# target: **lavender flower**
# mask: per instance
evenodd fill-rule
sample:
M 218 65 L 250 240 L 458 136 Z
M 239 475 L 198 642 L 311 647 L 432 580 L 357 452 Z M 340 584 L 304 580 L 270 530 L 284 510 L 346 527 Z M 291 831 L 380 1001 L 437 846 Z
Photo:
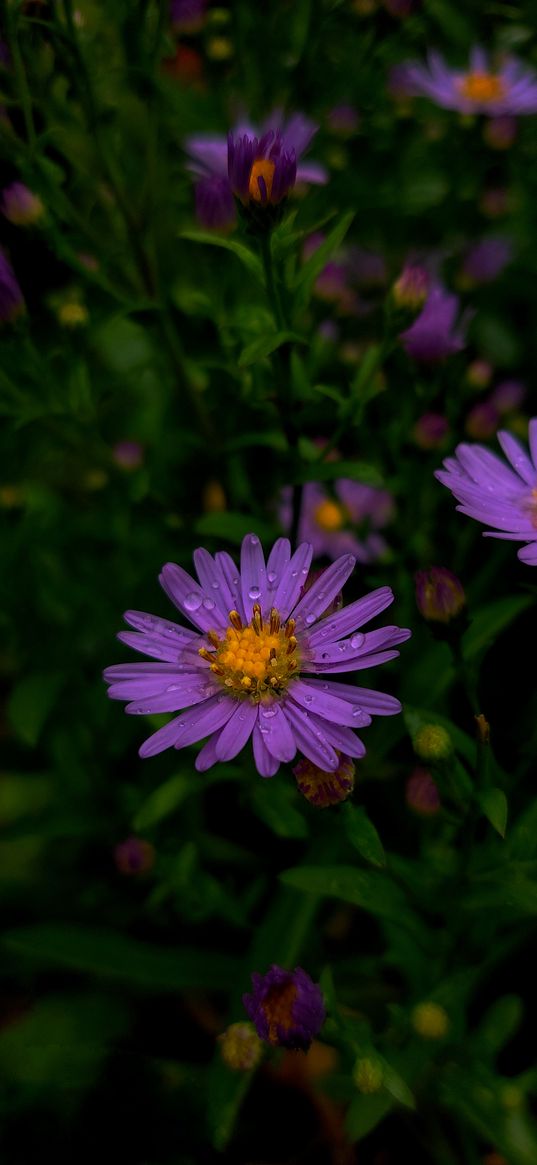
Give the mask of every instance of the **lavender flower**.
M 320 483 L 310 482 L 304 486 L 298 532 L 298 538 L 312 543 L 314 557 L 326 556 L 334 560 L 343 554 L 352 554 L 360 563 L 369 563 L 381 559 L 388 549 L 385 539 L 379 532 L 394 516 L 394 505 L 392 495 L 386 490 L 344 478 L 334 481 L 335 498 L 331 497 Z M 291 528 L 291 492 L 288 487 L 283 491 L 280 518 L 285 531 Z
M 4 322 L 11 322 L 24 312 L 25 307 L 23 295 L 12 268 L 5 255 L 0 249 L 0 324 Z
M 442 286 L 438 285 L 431 289 L 421 313 L 410 327 L 399 335 L 407 354 L 418 361 L 433 362 L 440 360 L 462 349 L 465 344 L 463 320 L 456 326 L 459 304 L 458 296 L 448 293 Z
M 484 50 L 477 46 L 472 49 L 468 69 L 451 69 L 438 51 L 429 53 L 427 66 L 417 62 L 408 62 L 399 68 L 398 80 L 408 94 L 427 97 L 441 107 L 458 111 L 463 114 L 485 114 L 491 117 L 506 115 L 525 115 L 537 112 L 537 74 L 515 58 L 506 58 L 498 69 L 493 69 Z
M 252 993 L 243 995 L 243 1001 L 247 1014 L 255 1026 L 259 1037 L 273 1044 L 288 1048 L 307 1051 L 313 1038 L 318 1034 L 326 1017 L 322 993 L 319 987 L 302 968 L 298 967 L 292 972 L 286 971 L 274 963 L 265 975 L 252 973 Z
M 196 212 L 199 221 L 208 228 L 227 226 L 234 221 L 235 213 L 233 193 L 246 205 L 251 201 L 262 206 L 279 204 L 296 182 L 323 184 L 328 178 L 325 168 L 315 163 L 300 162 L 318 127 L 302 114 L 295 114 L 285 122 L 277 110 L 258 133 L 250 125 L 239 125 L 227 138 L 194 134 L 185 140 L 185 149 L 189 159 L 188 167 L 198 180 L 196 191 Z
M 288 539 L 277 539 L 266 564 L 258 536 L 249 533 L 242 542 L 240 572 L 227 552 L 218 552 L 214 559 L 202 548 L 193 554 L 199 582 L 174 563 L 165 565 L 159 580 L 168 596 L 196 627 L 194 631 L 150 614 L 129 610 L 124 617 L 134 630 L 120 633 L 119 639 L 159 662 L 113 665 L 104 672 L 112 699 L 128 699 L 127 713 L 147 715 L 186 709 L 142 744 L 140 756 L 152 756 L 169 747 L 179 748 L 209 738 L 195 761 L 198 772 L 235 757 L 252 737 L 254 760 L 261 776 L 272 777 L 282 762 L 292 762 L 297 749 L 326 771 L 334 772 L 339 765 L 338 751 L 350 757 L 362 757 L 366 749 L 351 729 L 369 725 L 372 715 L 391 715 L 401 711 L 398 699 L 341 682 L 326 682 L 332 673 L 362 670 L 397 657 L 396 647 L 410 636 L 410 631 L 391 626 L 364 633 L 360 628 L 394 601 L 390 587 L 381 587 L 336 613 L 325 614 L 354 568 L 355 558 L 348 554 L 338 559 L 304 592 L 313 551 L 312 545 L 303 542 L 292 556 Z
M 531 457 L 511 433 L 502 430 L 498 434 L 498 439 L 510 465 L 484 446 L 463 444 L 456 447 L 455 456 L 444 460 L 444 469 L 436 471 L 435 476 L 450 489 L 460 504 L 456 507 L 459 511 L 495 529 L 485 531 L 483 535 L 502 539 L 529 543 L 518 551 L 519 559 L 529 565 L 537 565 L 537 418 L 533 418 L 529 425 L 529 440 Z

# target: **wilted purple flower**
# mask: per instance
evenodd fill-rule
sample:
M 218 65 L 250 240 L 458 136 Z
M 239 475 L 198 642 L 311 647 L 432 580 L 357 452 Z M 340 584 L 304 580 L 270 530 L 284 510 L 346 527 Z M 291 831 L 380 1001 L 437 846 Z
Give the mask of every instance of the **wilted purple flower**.
M 44 210 L 43 204 L 39 196 L 35 194 L 21 182 L 14 182 L 2 191 L 0 208 L 6 218 L 15 225 L 30 225 L 36 222 L 43 216 Z
M 418 610 L 425 619 L 432 622 L 447 624 L 460 615 L 466 604 L 466 596 L 462 584 L 456 575 L 446 567 L 432 567 L 415 573 L 415 593 Z
M 182 32 L 192 32 L 196 31 L 202 27 L 207 6 L 207 0 L 170 0 L 170 20 L 175 29 Z
M 505 59 L 498 69 L 492 69 L 486 52 L 481 47 L 474 47 L 471 52 L 469 66 L 466 70 L 450 68 L 438 52 L 430 52 L 427 65 L 416 62 L 406 62 L 399 77 L 399 83 L 405 84 L 407 93 L 417 96 L 425 96 L 444 108 L 456 110 L 463 114 L 481 113 L 494 117 L 506 114 L 519 115 L 537 113 L 537 76 L 534 71 L 514 58 Z
M 280 111 L 275 111 L 258 133 L 248 125 L 239 125 L 230 135 L 231 147 L 228 151 L 228 138 L 194 134 L 185 140 L 185 149 L 189 159 L 188 168 L 205 187 L 196 202 L 197 215 L 204 226 L 212 227 L 215 220 L 220 227 L 229 225 L 234 192 L 245 204 L 251 200 L 262 205 L 279 202 L 295 183 L 324 183 L 329 179 L 326 170 L 317 163 L 299 161 L 319 128 L 302 114 L 294 114 L 285 122 Z M 209 184 L 208 179 L 221 179 L 221 184 Z
M 0 249 L 0 323 L 11 322 L 24 312 L 25 306 L 23 295 L 12 268 L 4 253 Z
M 148 841 L 132 836 L 116 846 L 114 852 L 115 862 L 120 872 L 129 875 L 134 875 L 147 872 L 153 867 L 155 860 L 155 849 Z
M 338 751 L 352 757 L 363 756 L 366 749 L 351 729 L 369 725 L 372 715 L 391 715 L 400 711 L 400 702 L 390 696 L 326 679 L 333 673 L 366 669 L 398 656 L 397 645 L 409 638 L 409 631 L 391 626 L 363 634 L 360 628 L 394 601 L 390 588 L 384 586 L 335 613 L 325 614 L 354 568 L 355 558 L 347 554 L 337 560 L 305 591 L 313 548 L 304 542 L 292 556 L 288 539 L 277 539 L 266 564 L 258 537 L 251 533 L 243 539 L 240 572 L 227 552 L 218 552 L 214 559 L 202 548 L 194 552 L 198 582 L 175 564 L 166 564 L 159 579 L 168 596 L 197 628 L 196 632 L 150 614 L 129 610 L 124 617 L 134 630 L 120 633 L 119 639 L 160 663 L 117 664 L 105 670 L 111 698 L 128 700 L 127 713 L 140 715 L 185 710 L 141 745 L 140 756 L 152 756 L 169 747 L 181 748 L 209 737 L 195 761 L 199 772 L 236 756 L 252 736 L 255 763 L 261 776 L 273 776 L 281 762 L 291 762 L 297 749 L 328 772 L 338 768 Z
M 511 381 L 507 380 L 498 384 L 491 395 L 490 399 L 499 415 L 503 415 L 519 408 L 523 402 L 527 394 L 527 390 L 524 384 L 515 380 Z
M 468 366 L 466 370 L 466 379 L 468 383 L 472 388 L 479 389 L 486 388 L 492 378 L 494 371 L 492 364 L 489 361 L 479 358 L 472 361 Z
M 334 560 L 345 553 L 354 555 L 358 562 L 365 563 L 376 561 L 387 552 L 387 544 L 379 531 L 394 517 L 394 506 L 393 497 L 387 490 L 343 478 L 334 482 L 335 497 L 331 497 L 320 483 L 309 482 L 304 485 L 298 531 L 298 538 L 312 544 L 314 557 L 326 556 Z M 282 491 L 282 503 L 279 517 L 285 530 L 291 527 L 291 493 L 288 487 Z
M 484 446 L 462 444 L 456 447 L 455 456 L 444 460 L 444 469 L 436 471 L 435 476 L 449 488 L 459 502 L 457 510 L 495 529 L 485 531 L 484 536 L 529 543 L 518 551 L 518 558 L 527 564 L 537 565 L 537 417 L 529 422 L 530 457 L 518 440 L 508 431 L 500 431 L 497 436 L 510 465 Z
M 340 755 L 337 769 L 333 772 L 327 772 L 303 757 L 292 770 L 299 790 L 306 799 L 317 808 L 326 808 L 340 803 L 348 798 L 353 792 L 355 768 L 353 761 L 348 757 Z
M 465 286 L 489 282 L 494 280 L 497 276 L 512 259 L 513 249 L 510 240 L 498 237 L 481 240 L 468 249 L 464 257 L 461 270 L 461 275 Z
M 400 339 L 408 355 L 419 361 L 432 362 L 440 360 L 462 349 L 465 344 L 465 340 L 462 320 L 457 326 L 457 319 L 459 308 L 459 300 L 457 296 L 449 293 L 442 286 L 438 285 L 431 289 L 423 309 L 410 328 L 400 334 Z
M 252 993 L 243 995 L 244 1006 L 260 1037 L 272 1044 L 292 1049 L 307 1051 L 313 1039 L 319 1032 L 326 1018 L 324 1002 L 320 988 L 301 967 L 296 967 L 292 973 L 274 964 L 265 975 L 252 973 Z

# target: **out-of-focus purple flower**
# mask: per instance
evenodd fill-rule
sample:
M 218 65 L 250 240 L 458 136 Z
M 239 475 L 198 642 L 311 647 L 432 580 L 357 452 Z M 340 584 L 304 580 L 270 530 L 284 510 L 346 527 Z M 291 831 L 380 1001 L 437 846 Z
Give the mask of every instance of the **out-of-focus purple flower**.
M 415 85 L 409 74 L 409 68 L 408 63 L 400 63 L 393 66 L 389 71 L 387 83 L 388 92 L 396 101 L 405 103 L 415 95 Z
M 207 4 L 207 0 L 170 0 L 170 20 L 175 30 L 181 32 L 194 32 L 199 30 L 203 25 Z
M 456 508 L 461 512 L 494 529 L 484 531 L 484 536 L 529 543 L 518 551 L 519 559 L 529 565 L 537 565 L 537 417 L 529 422 L 530 455 L 511 433 L 502 430 L 498 434 L 498 439 L 510 465 L 484 446 L 463 444 L 456 447 L 455 456 L 444 460 L 444 467 L 434 474 L 454 495 L 460 504 Z
M 112 449 L 112 457 L 115 463 L 121 468 L 130 471 L 138 468 L 142 465 L 144 457 L 144 447 L 140 442 L 132 440 L 123 440 L 116 443 Z
M 402 68 L 400 79 L 407 87 L 407 92 L 415 96 L 427 97 L 441 107 L 458 111 L 463 114 L 484 114 L 491 116 L 532 114 L 537 112 L 537 76 L 534 71 L 515 58 L 506 58 L 496 70 L 491 67 L 487 53 L 481 47 L 475 47 L 471 50 L 469 65 L 466 70 L 450 68 L 439 52 L 429 52 L 427 65 L 416 62 L 407 62 Z
M 340 337 L 340 329 L 333 319 L 325 319 L 319 324 L 318 335 L 328 344 L 333 344 L 337 343 Z
M 252 993 L 243 995 L 244 1007 L 260 1038 L 272 1044 L 292 1049 L 307 1051 L 313 1039 L 319 1032 L 326 1018 L 324 1002 L 320 988 L 302 968 L 298 967 L 292 972 L 286 971 L 274 963 L 265 975 L 252 972 Z
M 462 584 L 456 575 L 446 567 L 432 567 L 427 570 L 419 571 L 415 573 L 415 595 L 418 609 L 423 617 L 428 621 L 447 624 L 460 615 L 466 604 L 466 596 Z
M 211 193 L 214 201 L 217 195 L 221 215 L 225 204 L 228 214 L 233 192 L 245 204 L 251 201 L 262 205 L 279 203 L 296 183 L 325 184 L 329 179 L 324 167 L 316 163 L 300 161 L 318 128 L 312 121 L 301 114 L 292 115 L 286 122 L 279 110 L 274 112 L 259 132 L 248 125 L 238 125 L 227 138 L 203 135 L 192 135 L 185 140 L 185 150 L 189 159 L 188 168 L 199 181 L 215 178 L 223 179 L 227 185 L 227 196 L 215 185 Z M 206 213 L 203 199 L 196 208 L 198 213 Z M 208 215 L 217 213 L 213 204 L 207 211 Z M 212 226 L 205 218 L 202 225 Z
M 392 286 L 392 296 L 395 307 L 417 313 L 422 309 L 427 299 L 431 285 L 431 277 L 429 272 L 423 267 L 417 264 L 407 264 L 398 278 Z
M 423 309 L 410 328 L 401 333 L 399 337 L 408 355 L 414 359 L 426 362 L 436 362 L 461 350 L 465 346 L 464 324 L 462 320 L 457 323 L 459 300 L 457 296 L 448 292 L 439 284 L 431 289 Z
M 303 539 L 311 543 L 315 557 L 325 556 L 334 560 L 344 553 L 352 553 L 359 563 L 370 563 L 386 555 L 387 543 L 379 531 L 394 518 L 394 503 L 392 495 L 386 490 L 344 478 L 334 481 L 335 497 L 331 497 L 320 483 L 310 482 L 304 486 L 298 532 L 299 540 Z M 289 529 L 291 524 L 291 492 L 288 487 L 282 491 L 282 504 L 280 510 L 280 519 L 284 529 Z
M 527 394 L 527 390 L 524 384 L 518 381 L 512 380 L 508 380 L 498 384 L 491 395 L 490 399 L 500 416 L 518 409 L 522 404 Z
M 201 178 L 195 185 L 195 206 L 197 219 L 206 228 L 215 230 L 228 231 L 234 226 L 236 219 L 236 208 L 232 192 L 227 178 L 214 174 Z
M 471 362 L 466 369 L 466 378 L 467 382 L 472 388 L 480 390 L 488 386 L 492 378 L 494 372 L 494 368 L 489 361 L 479 358 Z
M 366 289 L 382 288 L 387 282 L 388 274 L 386 262 L 383 256 L 376 251 L 357 246 L 350 246 L 347 251 L 347 261 L 349 272 L 353 280 L 359 288 Z
M 432 450 L 440 448 L 444 445 L 449 431 L 449 423 L 446 417 L 442 414 L 431 412 L 422 415 L 416 422 L 414 426 L 412 435 L 415 442 L 418 447 L 424 450 Z
M 431 817 L 437 814 L 441 806 L 438 788 L 430 773 L 426 769 L 417 768 L 408 779 L 405 790 L 405 797 L 407 805 L 420 816 Z
M 13 321 L 25 311 L 25 305 L 23 295 L 12 268 L 4 253 L 0 249 L 0 323 Z
M 492 282 L 512 259 L 513 251 L 511 242 L 505 238 L 493 237 L 477 242 L 466 251 L 461 268 L 460 280 L 465 287 Z
M 115 846 L 114 854 L 116 865 L 120 872 L 127 875 L 134 875 L 144 873 L 153 867 L 155 859 L 154 847 L 145 840 L 132 836 Z
M 44 215 L 44 206 L 39 196 L 35 194 L 21 182 L 15 182 L 2 190 L 0 208 L 5 217 L 14 225 L 30 225 L 38 221 Z
M 465 431 L 468 436 L 476 440 L 486 440 L 495 434 L 499 426 L 500 420 L 499 414 L 491 399 L 477 403 L 472 407 L 465 420 Z
M 396 646 L 411 635 L 408 630 L 388 626 L 365 634 L 360 628 L 394 601 L 390 588 L 382 587 L 336 612 L 326 613 L 354 569 L 355 558 L 347 553 L 335 562 L 305 591 L 313 548 L 303 542 L 292 556 L 288 539 L 278 538 L 266 563 L 258 536 L 249 533 L 242 542 L 240 571 L 226 551 L 217 553 L 214 559 L 202 548 L 194 552 L 198 581 L 174 563 L 164 566 L 160 581 L 169 598 L 196 627 L 194 631 L 150 614 L 128 610 L 124 619 L 135 630 L 121 633 L 119 639 L 158 662 L 114 665 L 105 670 L 110 698 L 128 700 L 126 712 L 137 715 L 184 711 L 147 739 L 139 751 L 142 757 L 152 756 L 169 747 L 181 748 L 208 738 L 195 763 L 199 772 L 236 756 L 252 737 L 254 760 L 261 777 L 274 776 L 281 762 L 292 762 L 297 750 L 328 772 L 337 770 L 340 752 L 351 757 L 363 757 L 366 748 L 352 730 L 370 724 L 371 714 L 388 715 L 400 712 L 400 702 L 387 695 L 326 679 L 334 673 L 361 670 L 397 657 Z
M 516 117 L 507 115 L 496 117 L 491 117 L 485 122 L 483 130 L 483 138 L 487 145 L 492 148 L 498 150 L 502 150 L 509 149 L 514 142 L 516 138 L 518 130 L 518 123 Z
M 359 115 L 356 109 L 350 104 L 343 103 L 332 108 L 327 115 L 327 123 L 329 128 L 333 133 L 343 137 L 350 137 L 355 133 L 359 127 L 360 121 Z
M 326 808 L 342 802 L 350 796 L 354 787 L 355 765 L 349 757 L 340 754 L 338 768 L 333 772 L 326 772 L 307 759 L 302 758 L 293 769 L 293 773 L 300 791 L 307 800 L 317 808 Z

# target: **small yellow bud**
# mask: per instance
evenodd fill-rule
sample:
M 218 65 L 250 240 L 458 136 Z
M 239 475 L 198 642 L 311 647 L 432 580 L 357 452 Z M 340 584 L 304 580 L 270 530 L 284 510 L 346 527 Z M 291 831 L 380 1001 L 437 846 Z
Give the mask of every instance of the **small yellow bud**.
M 70 301 L 60 305 L 57 311 L 58 320 L 62 326 L 70 328 L 76 328 L 87 324 L 89 317 L 88 311 L 84 304 L 76 301 Z
M 446 1035 L 449 1029 L 449 1018 L 444 1008 L 440 1005 L 433 1002 L 422 1002 L 414 1007 L 411 1016 L 412 1025 L 417 1033 L 425 1039 L 441 1039 Z
M 227 1066 L 234 1071 L 248 1071 L 256 1067 L 261 1057 L 263 1045 L 252 1024 L 245 1022 L 238 1022 L 229 1026 L 223 1034 L 219 1036 L 219 1040 L 222 1058 Z
M 417 731 L 413 738 L 414 751 L 419 758 L 426 761 L 430 761 L 446 759 L 452 752 L 452 742 L 448 732 L 441 726 L 437 724 L 425 725 Z
M 353 1074 L 353 1080 L 359 1092 L 365 1094 L 372 1094 L 378 1092 L 382 1086 L 383 1082 L 383 1068 L 381 1062 L 377 1059 L 365 1057 L 357 1060 L 354 1067 Z

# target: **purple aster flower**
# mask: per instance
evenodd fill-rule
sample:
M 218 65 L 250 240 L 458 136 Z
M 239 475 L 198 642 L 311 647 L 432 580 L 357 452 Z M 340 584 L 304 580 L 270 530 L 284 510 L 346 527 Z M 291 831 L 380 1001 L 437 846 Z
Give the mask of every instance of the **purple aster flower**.
M 232 192 L 227 178 L 215 174 L 202 177 L 195 185 L 195 200 L 196 216 L 199 222 L 208 229 L 227 231 L 232 228 L 236 220 L 236 210 Z
M 498 237 L 493 237 L 481 240 L 468 249 L 462 263 L 461 276 L 465 286 L 490 282 L 497 277 L 512 258 L 513 251 L 512 244 L 506 239 Z
M 438 52 L 429 53 L 427 65 L 416 62 L 407 62 L 399 72 L 399 84 L 403 83 L 408 93 L 414 96 L 424 96 L 444 108 L 456 110 L 463 114 L 485 114 L 492 117 L 537 113 L 537 76 L 535 72 L 514 58 L 506 58 L 497 69 L 491 67 L 487 53 L 480 47 L 474 47 L 470 55 L 469 67 L 465 70 L 450 68 Z
M 25 308 L 23 295 L 12 268 L 5 255 L 0 250 L 0 322 L 11 322 L 18 316 L 24 312 Z
M 339 751 L 350 757 L 363 757 L 366 748 L 352 730 L 370 724 L 372 715 L 391 715 L 400 711 L 400 703 L 395 698 L 340 682 L 327 681 L 332 674 L 366 669 L 397 657 L 397 645 L 409 638 L 410 631 L 391 626 L 364 633 L 360 628 L 394 601 L 390 587 L 382 587 L 335 613 L 325 614 L 355 567 L 355 558 L 348 554 L 338 559 L 305 591 L 313 547 L 304 542 L 292 556 L 288 539 L 278 538 L 266 563 L 258 536 L 249 533 L 242 542 L 240 572 L 227 552 L 218 552 L 214 559 L 202 548 L 193 553 L 199 582 L 174 563 L 165 565 L 159 580 L 168 597 L 196 627 L 195 631 L 149 614 L 128 610 L 124 619 L 135 630 L 120 633 L 119 639 L 159 662 L 113 665 L 104 672 L 112 699 L 128 699 L 127 713 L 144 715 L 185 710 L 143 743 L 140 756 L 152 756 L 169 747 L 179 748 L 208 739 L 195 761 L 198 772 L 235 757 L 252 737 L 254 760 L 261 776 L 273 776 L 282 762 L 292 762 L 297 749 L 328 772 L 337 770 Z
M 344 478 L 334 481 L 335 497 L 331 497 L 321 484 L 311 481 L 304 486 L 298 532 L 299 539 L 312 543 L 314 557 L 326 556 L 334 560 L 344 553 L 352 554 L 358 562 L 365 563 L 376 561 L 386 553 L 388 546 L 379 531 L 394 517 L 394 504 L 392 495 L 386 490 Z M 291 525 L 291 492 L 287 486 L 282 493 L 282 505 L 280 511 L 282 526 L 287 530 Z
M 261 137 L 245 135 L 240 136 L 228 135 L 228 175 L 231 191 L 246 206 L 252 201 L 263 206 L 278 205 L 295 185 L 297 171 L 296 164 L 296 153 L 294 149 L 284 150 L 282 137 L 279 131 L 269 130 Z
M 265 975 L 252 972 L 252 993 L 243 995 L 244 1007 L 260 1038 L 273 1044 L 292 1049 L 307 1051 L 313 1039 L 319 1032 L 326 1018 L 324 1002 L 320 988 L 301 967 L 296 967 L 292 973 L 274 964 Z
M 21 182 L 14 182 L 2 191 L 0 206 L 1 211 L 8 220 L 15 225 L 30 225 L 38 221 L 44 215 L 44 206 L 39 196 L 35 194 Z
M 518 551 L 518 558 L 527 564 L 537 565 L 537 418 L 533 418 L 529 425 L 530 456 L 516 438 L 508 431 L 500 431 L 497 436 L 510 465 L 484 446 L 463 444 L 456 447 L 455 456 L 444 460 L 444 469 L 436 471 L 435 476 L 450 489 L 460 504 L 456 507 L 459 511 L 494 529 L 485 531 L 483 535 L 502 539 L 529 543 Z
M 400 339 L 407 354 L 418 361 L 433 362 L 440 360 L 462 349 L 465 344 L 462 320 L 457 327 L 456 323 L 459 307 L 459 300 L 457 296 L 449 293 L 442 286 L 438 285 L 431 289 L 421 313 L 409 328 L 400 334 Z

